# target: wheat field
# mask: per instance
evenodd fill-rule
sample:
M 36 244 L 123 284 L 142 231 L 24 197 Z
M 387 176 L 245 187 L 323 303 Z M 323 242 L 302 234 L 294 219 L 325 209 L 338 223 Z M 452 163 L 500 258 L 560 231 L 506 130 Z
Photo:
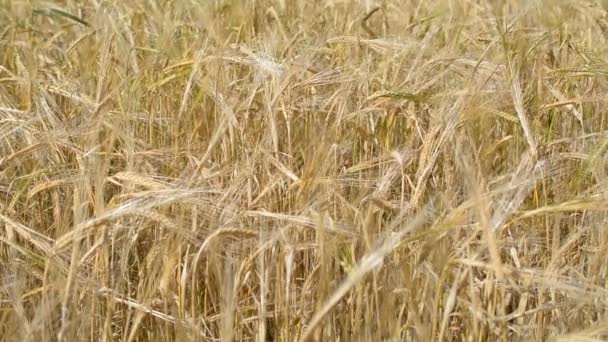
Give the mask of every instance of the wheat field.
M 597 0 L 324 0 L 64 0 L 58 1 L 0 0 L 0 341 L 600 341 L 608 339 L 608 2 Z

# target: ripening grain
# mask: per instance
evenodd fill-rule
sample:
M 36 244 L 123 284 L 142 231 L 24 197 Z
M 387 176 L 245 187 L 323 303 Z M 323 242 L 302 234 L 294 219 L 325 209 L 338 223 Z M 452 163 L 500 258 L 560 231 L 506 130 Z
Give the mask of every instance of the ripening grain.
M 600 341 L 608 338 L 608 61 L 608 2 L 601 0 L 434 0 L 330 0 L 212 0 L 52 1 L 0 0 L 0 341 Z

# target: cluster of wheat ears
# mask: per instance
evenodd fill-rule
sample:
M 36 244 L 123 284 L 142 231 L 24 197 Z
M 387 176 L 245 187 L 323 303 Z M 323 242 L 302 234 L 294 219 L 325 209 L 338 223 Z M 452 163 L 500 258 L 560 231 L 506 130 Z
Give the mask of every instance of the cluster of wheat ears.
M 600 341 L 608 337 L 608 162 L 608 2 L 597 0 L 325 0 L 66 0 L 54 1 L 0 0 L 0 341 L 368 341 Z

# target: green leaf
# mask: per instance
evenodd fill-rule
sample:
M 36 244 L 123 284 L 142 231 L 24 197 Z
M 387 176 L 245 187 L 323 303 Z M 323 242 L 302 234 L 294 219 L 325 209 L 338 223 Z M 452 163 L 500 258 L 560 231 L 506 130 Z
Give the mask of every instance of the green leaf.
M 390 98 L 405 99 L 414 102 L 419 103 L 423 103 L 430 102 L 433 96 L 429 94 L 423 94 L 425 93 L 420 94 L 396 91 L 381 91 L 372 95 L 367 99 L 380 98 Z
M 78 17 L 66 12 L 65 11 L 54 8 L 38 8 L 33 10 L 33 12 L 37 14 L 41 14 L 53 17 L 62 17 L 76 22 L 85 26 L 90 26 L 90 24 L 84 20 Z

